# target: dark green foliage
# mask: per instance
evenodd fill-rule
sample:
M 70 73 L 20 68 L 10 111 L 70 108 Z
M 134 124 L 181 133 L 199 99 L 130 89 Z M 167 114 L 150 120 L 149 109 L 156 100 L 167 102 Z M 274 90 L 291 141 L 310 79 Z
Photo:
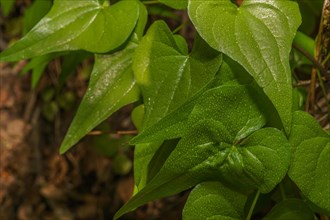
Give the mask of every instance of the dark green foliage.
M 277 189 L 285 186 L 283 180 L 287 174 L 296 185 L 300 195 L 287 200 L 284 189 L 279 203 L 265 216 L 264 220 L 281 219 L 314 219 L 314 212 L 330 213 L 330 139 L 329 134 L 323 131 L 315 120 L 305 112 L 294 112 L 301 107 L 301 97 L 298 90 L 293 90 L 289 56 L 291 45 L 302 19 L 297 2 L 288 0 L 265 1 L 259 0 L 245 0 L 240 6 L 229 0 L 159 0 L 159 2 L 175 9 L 186 10 L 196 30 L 193 49 L 190 53 L 185 37 L 173 33 L 164 21 L 156 21 L 144 32 L 147 21 L 146 5 L 155 2 L 132 0 L 121 0 L 109 6 L 108 1 L 75 1 L 55 0 L 51 10 L 20 40 L 10 48 L 0 54 L 0 61 L 14 61 L 33 58 L 26 70 L 33 69 L 35 77 L 33 84 L 35 85 L 47 63 L 55 57 L 65 55 L 66 64 L 62 78 L 62 83 L 72 70 L 68 62 L 75 65 L 91 54 L 95 53 L 95 61 L 88 88 L 74 119 L 61 145 L 60 152 L 64 153 L 95 127 L 123 106 L 137 101 L 141 104 L 132 111 L 132 119 L 140 134 L 130 141 L 136 145 L 134 158 L 135 194 L 116 214 L 115 219 L 152 200 L 175 194 L 194 187 L 183 210 L 183 219 L 251 219 L 254 207 L 261 192 L 270 198 Z M 130 170 L 131 164 L 127 156 L 118 154 L 115 160 L 115 172 L 124 175 Z M 299 44 L 303 45 L 307 38 L 308 43 L 307 50 L 311 51 L 313 41 L 299 33 Z M 291 61 L 294 69 L 299 63 Z M 253 203 L 249 202 L 253 195 Z

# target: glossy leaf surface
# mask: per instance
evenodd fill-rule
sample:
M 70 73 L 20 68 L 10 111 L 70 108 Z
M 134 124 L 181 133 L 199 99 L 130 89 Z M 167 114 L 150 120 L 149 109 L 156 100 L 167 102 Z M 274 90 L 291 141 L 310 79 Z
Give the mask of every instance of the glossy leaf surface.
M 84 97 L 65 137 L 60 148 L 60 152 L 63 153 L 80 140 L 80 139 L 97 125 L 123 106 L 138 100 L 140 94 L 133 76 L 132 65 L 132 56 L 137 44 L 132 41 L 124 50 L 108 55 L 97 55 L 94 68 L 92 73 L 87 91 Z
M 322 129 L 315 120 L 311 116 L 304 112 L 294 112 L 292 132 L 290 136 L 290 142 L 293 147 L 293 153 L 292 160 L 289 172 L 289 176 L 299 188 L 304 196 L 321 208 L 330 213 L 330 174 L 329 170 L 330 164 L 330 136 L 325 132 Z
M 247 196 L 236 191 L 231 189 L 219 182 L 205 182 L 195 187 L 190 194 L 184 208 L 183 213 L 183 220 L 207 219 L 232 220 L 240 220 L 244 219 L 244 207 L 247 200 Z
M 279 203 L 268 213 L 266 217 L 263 218 L 263 220 L 313 220 L 314 218 L 314 214 L 310 209 L 308 205 L 301 200 L 295 199 L 289 199 L 283 201 Z
M 141 90 L 144 101 L 145 110 L 142 127 L 143 130 L 151 126 L 184 103 L 190 97 L 196 93 L 210 81 L 211 81 L 219 68 L 222 60 L 220 53 L 208 46 L 201 38 L 197 38 L 194 49 L 191 54 L 187 54 L 187 49 L 186 42 L 179 35 L 174 36 L 164 21 L 156 21 L 149 29 L 146 35 L 145 35 L 135 53 L 133 67 L 136 80 Z M 147 167 L 152 157 L 162 142 L 142 145 L 137 145 L 135 149 L 135 180 L 138 188 L 142 188 L 146 184 Z
M 139 3 L 134 0 L 121 1 L 109 7 L 100 5 L 98 0 L 80 1 L 70 1 L 56 0 L 50 12 L 26 35 L 13 46 L 0 54 L 0 61 L 14 61 L 33 57 L 53 52 L 82 49 L 96 53 L 102 53 L 107 52 L 116 48 L 123 44 L 129 37 L 133 31 L 139 16 Z
M 206 1 L 194 0 L 189 0 L 189 4 L 188 9 L 190 18 L 200 35 L 214 48 L 222 52 L 238 62 L 251 74 L 270 99 L 278 111 L 286 131 L 289 131 L 291 124 L 291 110 L 292 102 L 291 73 L 289 63 L 289 53 L 291 49 L 291 44 L 301 20 L 297 3 L 293 1 L 285 0 L 278 1 L 276 0 L 265 1 L 261 0 L 244 0 L 242 5 L 239 7 L 230 0 L 210 0 Z
M 197 92 L 210 81 L 212 80 L 221 63 L 221 55 L 217 52 L 205 44 L 198 42 L 194 45 L 203 44 L 202 48 L 198 50 L 193 50 L 192 54 L 183 53 L 182 46 L 178 46 L 177 42 L 173 36 L 170 30 L 165 23 L 161 21 L 156 21 L 149 29 L 146 35 L 142 40 L 135 53 L 133 66 L 134 72 L 137 82 L 141 89 L 143 95 L 145 108 L 145 114 L 143 123 L 143 127 L 146 128 L 153 124 L 178 107 L 189 97 Z
M 187 122 L 188 118 L 201 95 L 205 93 L 208 90 L 223 84 L 229 84 L 233 85 L 240 84 L 250 84 L 253 80 L 243 68 L 238 64 L 236 62 L 225 56 L 215 79 L 213 80 L 197 93 L 186 101 L 184 104 L 174 111 L 167 115 L 162 119 L 160 121 L 149 127 L 142 132 L 131 141 L 132 144 L 141 143 L 149 143 L 155 141 L 161 141 L 181 137 L 184 133 L 187 127 Z M 262 103 L 265 105 L 268 103 Z
M 290 157 L 288 141 L 282 132 L 273 128 L 267 128 L 259 130 L 265 123 L 260 108 L 253 100 L 256 91 L 250 86 L 236 86 L 221 86 L 208 91 L 201 97 L 199 102 L 195 107 L 188 122 L 189 130 L 182 138 L 165 163 L 159 173 L 118 212 L 117 217 L 151 200 L 181 192 L 201 182 L 218 180 L 228 182 L 233 186 L 248 190 L 257 188 L 262 192 L 266 193 L 270 191 L 280 182 L 287 172 Z M 233 102 L 228 105 L 228 100 L 238 100 Z M 234 118 L 236 124 L 232 125 Z M 201 110 L 199 106 L 204 106 Z

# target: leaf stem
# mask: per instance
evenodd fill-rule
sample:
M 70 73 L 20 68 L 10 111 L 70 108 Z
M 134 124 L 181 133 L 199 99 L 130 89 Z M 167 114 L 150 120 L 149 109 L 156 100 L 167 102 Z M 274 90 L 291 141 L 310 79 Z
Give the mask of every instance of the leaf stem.
M 142 3 L 145 5 L 160 4 L 161 3 L 157 0 L 150 0 L 148 1 L 143 1 Z
M 284 201 L 286 199 L 286 195 L 285 190 L 283 184 L 283 182 L 280 182 L 279 186 L 282 198 Z
M 320 63 L 308 52 L 306 50 L 295 43 L 292 44 L 293 48 L 294 48 L 300 52 L 304 56 L 313 63 L 313 65 L 319 69 L 322 73 L 323 75 L 326 74 L 326 70 L 322 64 Z
M 189 20 L 186 21 L 179 26 L 174 30 L 173 29 L 172 33 L 175 34 L 188 24 Z
M 253 212 L 254 209 L 260 194 L 260 191 L 258 190 L 255 196 L 251 206 L 248 214 L 246 218 L 246 220 L 250 220 L 252 216 Z

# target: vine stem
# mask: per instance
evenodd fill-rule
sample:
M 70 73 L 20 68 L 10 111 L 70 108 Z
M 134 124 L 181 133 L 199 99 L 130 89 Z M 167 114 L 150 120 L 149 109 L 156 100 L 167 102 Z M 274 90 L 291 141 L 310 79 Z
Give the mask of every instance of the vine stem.
M 325 45 L 323 44 L 328 44 L 329 40 L 329 33 L 330 21 L 329 17 L 330 11 L 330 0 L 324 0 L 324 4 L 323 6 L 321 19 L 319 29 L 318 35 L 316 39 L 315 52 L 315 59 L 320 63 L 324 62 L 322 60 L 327 53 L 329 49 L 329 45 Z M 310 110 L 313 114 L 315 110 L 315 93 L 317 77 L 320 78 L 319 75 L 318 71 L 314 68 L 312 69 L 311 78 L 311 83 L 309 89 L 308 96 L 306 102 L 305 110 L 307 111 Z
M 175 34 L 181 30 L 181 29 L 187 25 L 189 21 L 188 20 L 186 21 L 179 26 L 174 30 L 173 29 L 172 33 Z
M 250 220 L 252 216 L 253 212 L 254 209 L 260 194 L 260 191 L 258 190 L 255 196 L 251 206 L 248 214 L 246 218 L 246 220 Z
M 282 181 L 279 185 L 282 198 L 284 201 L 286 199 L 286 195 L 285 190 L 283 184 L 283 183 Z
M 143 1 L 141 2 L 145 5 L 157 4 L 161 3 L 157 0 L 151 0 L 149 1 Z

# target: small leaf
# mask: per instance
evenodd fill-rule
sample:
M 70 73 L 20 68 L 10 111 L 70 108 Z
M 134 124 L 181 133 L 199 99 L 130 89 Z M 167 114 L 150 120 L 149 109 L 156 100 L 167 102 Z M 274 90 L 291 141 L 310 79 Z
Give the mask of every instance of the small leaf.
M 39 81 L 41 77 L 49 62 L 55 58 L 61 55 L 60 53 L 51 53 L 53 54 L 49 54 L 33 58 L 23 69 L 22 72 L 23 74 L 28 72 L 28 71 L 32 70 L 32 75 L 31 84 L 32 88 L 35 88 Z
M 71 1 L 55 0 L 54 4 L 50 12 L 26 35 L 13 46 L 0 54 L 0 61 L 14 61 L 42 55 L 53 52 L 82 49 L 96 53 L 104 53 L 117 48 L 127 40 L 133 31 L 139 16 L 139 5 L 137 1 L 121 1 L 109 7 L 105 7 L 100 5 L 98 0 L 80 1 Z
M 70 75 L 72 73 L 75 71 L 79 63 L 80 63 L 88 58 L 94 57 L 93 56 L 93 54 L 88 52 L 83 51 L 79 50 L 81 51 L 76 51 L 70 52 L 63 56 L 62 59 L 61 71 L 59 79 L 59 87 L 61 87 L 63 86 Z
M 4 16 L 8 16 L 12 9 L 15 4 L 15 0 L 2 0 L 0 1 L 1 5 L 0 3 L 1 7 L 1 11 L 3 12 Z
M 203 219 L 236 220 L 240 220 L 244 219 L 244 207 L 247 200 L 247 196 L 232 189 L 226 186 L 219 182 L 206 182 L 196 186 L 191 192 L 185 205 L 183 212 L 183 220 Z
M 159 2 L 160 2 L 171 7 L 175 9 L 186 9 L 188 5 L 188 0 L 159 0 Z
M 64 153 L 76 143 L 86 134 L 96 126 L 120 108 L 139 99 L 139 91 L 133 78 L 132 63 L 132 55 L 137 45 L 132 41 L 126 48 L 113 54 L 107 55 L 97 55 L 96 58 L 95 64 L 87 91 L 84 97 L 65 137 L 60 148 L 60 153 Z
M 308 205 L 301 200 L 295 199 L 288 199 L 279 203 L 268 213 L 266 217 L 263 218 L 263 220 L 313 220 L 314 218 L 314 214 L 310 209 Z
M 291 73 L 289 63 L 289 53 L 291 49 L 291 44 L 301 20 L 298 6 L 296 2 L 288 0 L 275 1 L 248 0 L 244 0 L 240 8 L 229 0 L 210 0 L 206 1 L 194 0 L 189 0 L 188 12 L 192 21 L 200 35 L 214 48 L 230 57 L 242 65 L 254 78 L 270 99 L 276 108 L 281 118 L 283 125 L 288 133 L 291 126 L 292 87 L 291 82 Z
M 303 195 L 307 197 L 312 202 L 327 212 L 330 212 L 330 174 L 329 170 L 330 164 L 330 136 L 325 132 L 322 129 L 315 120 L 307 113 L 298 111 L 293 114 L 293 125 L 289 140 L 293 148 L 292 160 L 289 172 L 289 176 L 295 183 L 301 191 Z

